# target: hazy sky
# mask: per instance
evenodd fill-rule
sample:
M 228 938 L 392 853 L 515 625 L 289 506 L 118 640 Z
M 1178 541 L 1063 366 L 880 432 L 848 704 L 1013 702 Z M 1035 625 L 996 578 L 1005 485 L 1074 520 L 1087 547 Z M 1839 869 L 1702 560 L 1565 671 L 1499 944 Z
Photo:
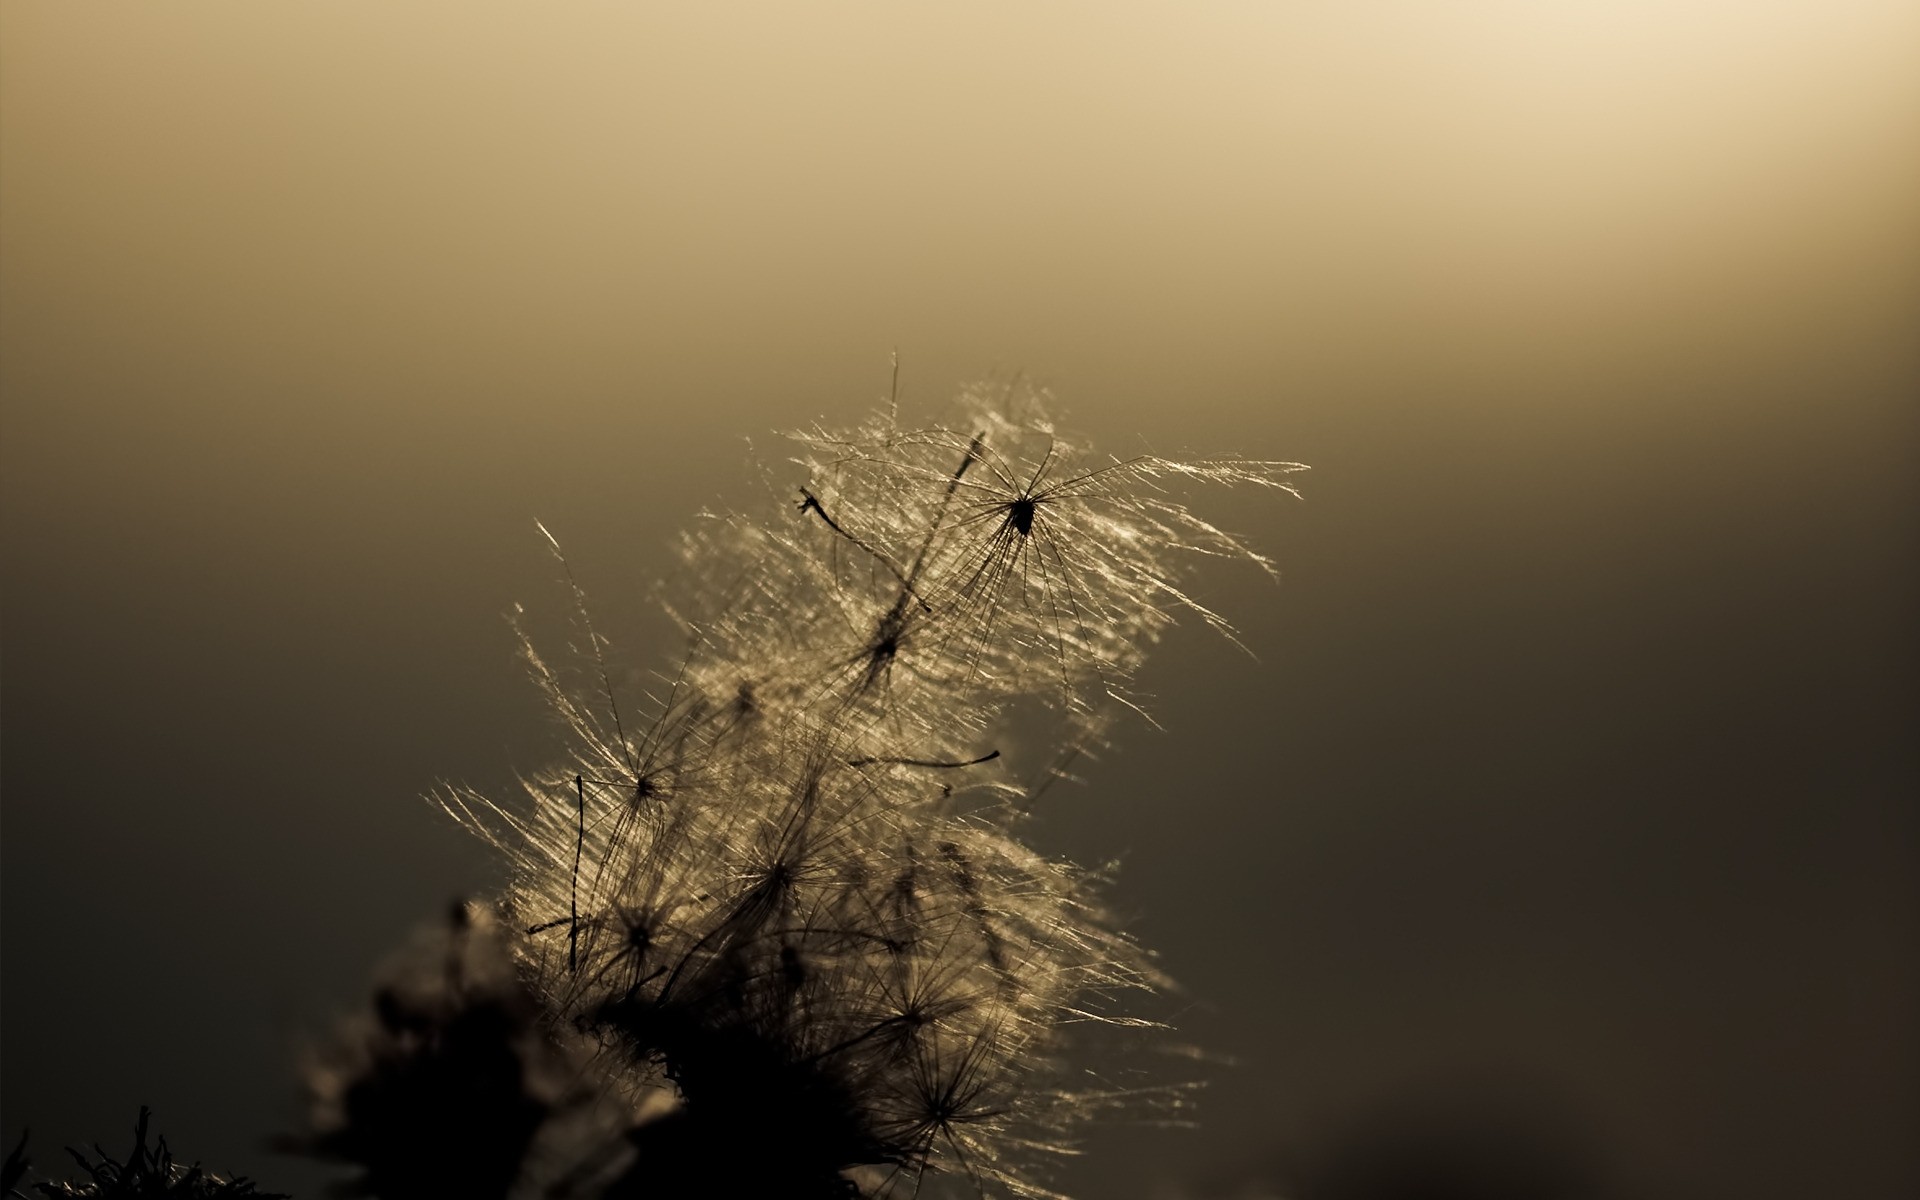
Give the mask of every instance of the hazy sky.
M 1062 1181 L 1095 1198 L 1288 1186 L 1297 1197 L 1387 1196 L 1352 1164 L 1444 1164 L 1486 1143 L 1582 1196 L 1897 1197 L 1920 1185 L 1920 820 L 1914 623 L 1920 568 L 1920 9 L 1904 0 L 867 5 L 7 2 L 0 7 L 0 769 L 4 775 L 4 1139 L 118 1142 L 143 1102 L 183 1152 L 309 1192 L 314 1171 L 260 1149 L 299 1114 L 290 1065 L 413 925 L 492 878 L 486 857 L 417 797 L 449 776 L 503 790 L 549 746 L 501 613 L 562 604 L 532 522 L 553 527 L 637 666 L 668 658 L 645 599 L 673 533 L 706 503 L 754 496 L 746 437 L 784 485 L 776 430 L 864 412 L 901 352 L 904 407 L 932 418 L 957 382 L 1017 370 L 1056 387 L 1069 422 L 1105 449 L 1225 450 L 1312 463 L 1300 504 L 1231 496 L 1203 508 L 1281 561 L 1282 586 L 1226 573 L 1206 584 L 1259 661 L 1192 631 L 1168 641 L 1147 680 L 1164 732 L 1138 728 L 1043 823 L 1049 847 L 1087 861 L 1125 857 L 1116 901 L 1181 982 L 1184 1035 L 1239 1066 L 1213 1067 L 1198 1130 L 1109 1134 Z

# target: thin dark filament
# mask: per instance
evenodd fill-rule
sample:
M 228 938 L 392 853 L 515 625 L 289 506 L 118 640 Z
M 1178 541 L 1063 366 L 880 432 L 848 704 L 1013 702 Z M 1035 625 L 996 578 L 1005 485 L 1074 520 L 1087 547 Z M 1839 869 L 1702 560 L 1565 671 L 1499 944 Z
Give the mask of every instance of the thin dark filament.
M 801 488 L 803 499 L 799 506 L 801 512 L 813 511 L 818 514 L 823 522 L 837 534 L 868 554 L 888 570 L 902 585 L 910 597 L 920 603 L 923 608 L 929 607 L 916 591 L 909 576 L 901 572 L 884 554 L 844 528 L 829 514 L 816 496 L 809 489 Z
M 1028 575 L 1029 543 L 1036 537 L 1044 535 L 1044 528 L 1039 525 L 1023 534 L 1013 525 L 1011 516 L 1001 511 L 1001 524 L 990 534 L 971 574 L 953 590 L 969 605 L 984 602 L 1000 594 L 1017 570 L 1021 575 L 1023 595 L 1029 590 Z M 997 606 L 987 604 L 982 638 L 990 634 Z
M 579 872 L 585 833 L 585 803 L 584 778 L 576 774 L 575 781 L 578 801 L 576 843 L 571 875 L 570 892 L 569 974 L 577 974 L 577 952 L 579 928 L 578 901 Z
M 961 768 L 984 763 L 997 759 L 1001 752 L 996 749 L 976 758 L 962 761 L 921 759 L 908 757 L 862 757 L 847 760 L 849 766 L 860 767 L 878 764 L 902 765 L 940 769 Z
M 889 427 L 897 429 L 898 421 L 898 391 L 900 363 L 897 347 L 892 350 L 890 355 L 891 363 L 891 374 L 889 396 Z
M 949 534 L 956 531 L 989 519 L 1000 518 L 1008 528 L 1012 528 L 1011 513 L 1015 501 L 1002 502 L 996 501 L 991 503 L 978 503 L 966 505 L 963 508 L 979 510 L 972 515 L 961 518 L 948 527 Z
M 984 432 L 974 435 L 965 456 L 950 478 L 939 508 L 931 523 L 909 574 L 910 579 L 917 579 L 942 524 L 955 492 L 962 482 L 962 478 L 970 466 L 980 458 L 985 436 Z M 912 586 L 910 582 L 907 585 L 911 591 Z
M 547 540 L 561 565 L 574 599 L 577 613 L 587 635 L 622 755 L 637 776 L 638 772 L 625 737 L 618 705 L 608 672 L 600 640 L 592 626 L 584 595 L 557 540 L 542 523 L 536 521 L 536 526 Z
M 1028 788 L 1021 807 L 1021 812 L 1031 812 L 1035 804 L 1053 787 L 1063 779 L 1074 778 L 1067 771 L 1086 751 L 1084 744 L 1075 743 L 1053 764 L 1047 768 L 1043 779 Z
M 639 818 L 640 798 L 637 790 L 648 783 L 653 776 L 649 775 L 632 783 L 616 783 L 588 778 L 584 782 L 624 792 L 635 792 L 635 797 L 631 803 L 616 805 L 612 813 L 614 820 L 613 829 L 606 839 L 606 850 L 601 856 L 590 885 L 593 896 L 604 896 L 608 894 L 605 884 L 609 867 L 622 847 L 633 825 Z M 630 883 L 640 866 L 635 862 L 623 882 Z M 597 830 L 607 815 L 595 819 L 592 827 Z
M 1033 474 L 1022 493 L 1022 499 L 1034 497 L 1036 487 L 1039 481 L 1052 461 L 1056 451 L 1057 444 L 1050 438 L 1048 447 L 1042 459 L 1035 469 Z
M 1023 560 L 1027 550 L 1026 541 L 1030 535 L 1022 535 L 1012 527 L 1010 518 L 1003 518 L 1002 524 L 989 535 L 985 548 L 971 574 L 953 590 L 959 601 L 957 608 L 962 611 L 978 606 L 981 612 L 981 624 L 975 635 L 973 648 L 965 654 L 965 663 L 970 671 L 975 670 L 992 637 L 999 607 L 989 601 L 1001 592 L 1015 565 Z
M 1054 636 L 1056 656 L 1061 670 L 1063 684 L 1070 686 L 1071 681 L 1067 657 L 1060 596 L 1047 569 L 1045 552 L 1022 557 L 1023 568 L 1029 562 L 1038 567 L 1042 583 L 1042 588 L 1054 621 Z M 1067 608 L 1071 615 L 1074 628 L 1079 629 L 1086 627 L 1071 592 L 1071 579 L 1064 560 L 1055 549 L 1063 578 L 1062 583 L 1067 589 Z M 1097 671 L 1098 661 L 1095 655 L 1094 664 Z M 1023 588 L 1028 585 L 1023 577 Z
M 1010 564 L 1018 562 L 1025 554 L 1025 542 L 1032 534 L 1020 534 L 1012 525 L 1009 517 L 989 537 L 986 550 L 971 576 L 957 589 L 959 594 L 970 598 L 984 577 L 988 582 L 988 591 L 997 592 L 1011 570 Z

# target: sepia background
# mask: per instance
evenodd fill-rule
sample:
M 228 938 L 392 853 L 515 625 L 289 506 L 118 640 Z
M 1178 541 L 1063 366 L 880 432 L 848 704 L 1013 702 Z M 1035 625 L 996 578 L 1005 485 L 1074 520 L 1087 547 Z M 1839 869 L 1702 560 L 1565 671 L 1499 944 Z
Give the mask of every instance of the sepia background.
M 1169 1011 L 1210 1061 L 1157 1065 L 1160 1077 L 1205 1079 L 1196 1129 L 1108 1129 L 1058 1179 L 1085 1197 L 1909 1197 L 1920 1184 L 1920 782 L 1915 625 L 1920 585 L 1920 10 L 1902 0 L 839 4 L 435 3 L 88 5 L 12 0 L 0 7 L 0 539 L 4 802 L 4 1129 L 52 1166 L 61 1143 L 121 1145 L 142 1102 L 183 1154 L 312 1196 L 326 1173 L 265 1148 L 301 1118 L 293 1066 L 414 927 L 496 877 L 487 856 L 419 797 L 443 777 L 503 792 L 552 745 L 502 614 L 565 604 L 533 522 L 553 528 L 631 664 L 650 669 L 673 651 L 647 600 L 673 534 L 704 506 L 756 497 L 756 457 L 783 484 L 778 429 L 855 419 L 884 394 L 897 348 L 904 410 L 931 420 L 958 383 L 1020 372 L 1057 390 L 1069 424 L 1107 451 L 1226 451 L 1312 463 L 1301 502 L 1222 494 L 1200 507 L 1280 561 L 1282 583 L 1224 570 L 1203 583 L 1255 656 L 1191 629 L 1167 641 L 1145 680 L 1156 718 L 1050 801 L 1037 834 L 1053 852 L 1122 863 L 1115 902 L 1184 988 Z

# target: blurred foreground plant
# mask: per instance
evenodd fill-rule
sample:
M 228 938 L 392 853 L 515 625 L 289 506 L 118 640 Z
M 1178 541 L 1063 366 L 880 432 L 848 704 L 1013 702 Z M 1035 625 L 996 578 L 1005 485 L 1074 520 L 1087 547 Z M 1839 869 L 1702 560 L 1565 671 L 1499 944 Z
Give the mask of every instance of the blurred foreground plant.
M 318 1132 L 307 1148 L 360 1166 L 362 1190 L 385 1197 L 542 1195 L 792 1197 L 915 1194 L 940 1178 L 1021 1196 L 1047 1195 L 1038 1167 L 1087 1116 L 1140 1101 L 1144 1092 L 1067 1076 L 1062 1058 L 1073 1028 L 1147 1028 L 1121 1001 L 1160 982 L 1145 953 L 1107 920 L 1090 873 L 1037 854 L 1019 838 L 1025 813 L 1073 755 L 1098 746 L 1147 648 L 1181 611 L 1228 628 L 1183 589 L 1182 575 L 1195 556 L 1268 562 L 1183 506 L 1182 484 L 1242 484 L 1284 490 L 1298 464 L 1244 460 L 1096 459 L 1055 432 L 1039 392 L 964 393 L 949 425 L 903 429 L 891 406 L 858 429 L 796 434 L 804 483 L 784 516 L 707 515 L 681 545 L 683 582 L 669 604 L 691 647 L 656 696 L 638 710 L 623 705 L 572 570 L 576 641 L 558 661 L 521 636 L 527 663 L 570 738 L 565 759 L 526 781 L 527 803 L 504 804 L 460 786 L 442 789 L 439 803 L 511 861 L 511 883 L 493 903 L 461 912 L 436 968 L 381 993 L 377 1016 L 317 1074 Z M 999 743 L 1044 744 L 1047 767 L 1017 782 Z

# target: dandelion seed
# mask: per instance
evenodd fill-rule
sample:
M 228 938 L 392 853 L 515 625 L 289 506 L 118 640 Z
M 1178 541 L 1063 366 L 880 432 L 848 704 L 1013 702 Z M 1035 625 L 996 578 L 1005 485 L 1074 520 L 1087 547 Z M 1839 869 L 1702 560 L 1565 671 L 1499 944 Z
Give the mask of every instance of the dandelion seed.
M 1300 464 L 1231 458 L 1182 461 L 1150 455 L 1096 461 L 1059 436 L 1045 419 L 1016 420 L 1006 414 L 1012 398 L 993 400 L 977 390 L 963 399 L 968 434 L 940 426 L 903 434 L 890 424 L 851 435 L 805 434 L 806 461 L 818 479 L 830 481 L 843 506 L 883 516 L 869 523 L 893 537 L 874 537 L 875 554 L 889 556 L 924 531 L 916 585 L 958 649 L 948 651 L 977 675 L 1011 679 L 1014 688 L 1035 656 L 1049 661 L 1069 697 L 1084 704 L 1115 694 L 1176 611 L 1188 611 L 1231 638 L 1231 626 L 1182 588 L 1177 558 L 1193 555 L 1238 559 L 1271 573 L 1272 565 L 1238 538 L 1197 517 L 1168 489 L 1175 484 L 1249 485 L 1295 493 L 1286 476 L 1304 469 Z M 947 464 L 956 458 L 979 469 L 955 473 Z M 1044 398 L 1034 393 L 1021 398 L 1035 406 Z

